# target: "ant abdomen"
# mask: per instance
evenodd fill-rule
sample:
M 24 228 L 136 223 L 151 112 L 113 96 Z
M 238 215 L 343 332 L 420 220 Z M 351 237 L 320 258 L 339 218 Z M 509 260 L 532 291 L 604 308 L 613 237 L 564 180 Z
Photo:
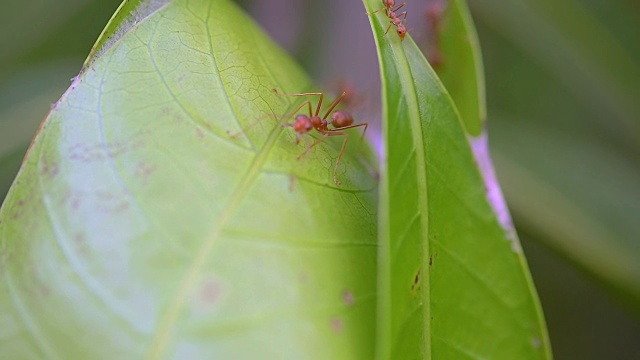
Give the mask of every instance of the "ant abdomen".
M 346 126 L 351 125 L 354 121 L 353 117 L 346 111 L 344 110 L 339 110 L 335 112 L 334 112 L 332 116 L 331 121 L 330 123 L 333 127 L 338 128 Z

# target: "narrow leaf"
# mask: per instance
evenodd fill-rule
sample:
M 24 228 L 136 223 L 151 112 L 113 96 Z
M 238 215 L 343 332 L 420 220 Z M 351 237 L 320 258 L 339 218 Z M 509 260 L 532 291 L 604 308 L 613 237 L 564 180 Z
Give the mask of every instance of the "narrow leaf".
M 383 87 L 383 125 L 386 159 L 381 175 L 379 229 L 380 234 L 378 327 L 377 350 L 379 359 L 436 358 L 542 359 L 551 357 L 543 316 L 517 239 L 501 226 L 488 200 L 486 191 L 460 119 L 449 96 L 409 35 L 403 42 L 393 33 L 383 36 L 389 19 L 381 11 L 370 17 L 379 52 Z M 364 0 L 367 10 L 371 12 L 380 8 L 380 2 L 373 0 Z
M 486 108 L 484 74 L 479 43 L 473 22 L 465 1 L 461 0 L 442 0 L 433 4 L 445 4 L 443 9 L 432 8 L 432 22 L 435 22 L 437 43 L 437 48 L 440 58 L 439 66 L 434 66 L 435 70 L 455 103 L 466 130 L 470 135 L 477 136 L 481 133 L 483 124 L 486 120 Z

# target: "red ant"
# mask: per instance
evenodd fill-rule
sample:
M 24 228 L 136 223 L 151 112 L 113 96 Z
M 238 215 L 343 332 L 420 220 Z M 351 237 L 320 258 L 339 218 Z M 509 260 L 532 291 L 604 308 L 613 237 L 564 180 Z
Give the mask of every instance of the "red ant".
M 407 11 L 405 11 L 397 15 L 396 12 L 406 5 L 406 2 L 402 2 L 397 6 L 395 6 L 395 0 L 382 0 L 385 7 L 375 11 L 369 14 L 370 15 L 382 10 L 385 10 L 386 15 L 391 19 L 390 24 L 385 32 L 385 36 L 393 24 L 397 27 L 397 33 L 401 40 L 404 40 L 407 30 L 405 24 L 406 23 Z M 400 18 L 402 15 L 402 21 Z
M 329 121 L 328 116 L 339 103 L 348 95 L 345 91 L 333 101 L 324 116 L 320 118 L 319 114 L 323 100 L 324 94 L 320 92 L 303 93 L 293 94 L 281 94 L 275 89 L 271 90 L 278 96 L 293 96 L 297 97 L 308 96 L 319 96 L 319 101 L 315 113 L 312 110 L 312 105 L 311 100 L 306 100 L 292 112 L 294 114 L 307 105 L 309 111 L 309 115 L 303 114 L 298 114 L 292 123 L 283 124 L 286 127 L 292 127 L 297 134 L 296 144 L 298 145 L 303 135 L 314 129 L 323 135 L 306 148 L 304 152 L 297 157 L 298 160 L 313 148 L 330 136 L 344 136 L 345 138 L 333 172 L 333 179 L 337 186 L 342 184 L 337 178 L 337 170 L 341 159 L 344 153 L 350 135 L 342 131 L 343 130 L 364 126 L 362 138 L 365 134 L 369 123 L 363 123 L 353 124 L 354 118 L 345 110 L 334 111 Z M 327 128 L 330 124 L 334 129 Z
M 428 27 L 429 47 L 426 49 L 427 57 L 431 65 L 435 69 L 439 69 L 443 64 L 443 56 L 440 50 L 439 41 L 440 43 L 440 33 L 445 9 L 446 5 L 444 0 L 432 0 L 427 7 L 426 11 L 426 15 Z

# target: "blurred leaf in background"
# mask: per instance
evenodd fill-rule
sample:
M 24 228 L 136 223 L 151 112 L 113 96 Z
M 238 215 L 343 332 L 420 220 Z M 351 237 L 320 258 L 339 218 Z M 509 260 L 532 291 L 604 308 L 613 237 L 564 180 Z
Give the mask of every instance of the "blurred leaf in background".
M 630 8 L 624 11 L 625 3 L 564 0 L 551 4 L 547 1 L 515 1 L 498 6 L 492 1 L 473 0 L 487 59 L 490 124 L 495 156 L 505 191 L 521 228 L 604 282 L 638 310 L 640 305 L 640 224 L 637 220 L 640 213 L 640 127 L 638 95 L 640 91 L 640 55 L 636 45 L 630 45 L 623 34 L 617 35 L 613 26 L 607 26 L 608 14 L 620 12 L 617 22 L 633 26 Z M 636 35 L 640 31 L 636 15 Z
M 93 44 L 108 20 L 119 4 L 120 0 L 70 0 L 50 1 L 28 0 L 4 0 L 0 6 L 0 78 L 0 200 L 4 198 L 17 172 L 27 147 L 38 126 L 49 110 L 51 104 L 57 100 L 70 84 L 70 79 L 78 73 Z
M 629 1 L 579 0 L 550 1 L 546 0 L 498 2 L 486 0 L 469 0 L 478 28 L 485 60 L 490 137 L 499 178 L 513 214 L 527 253 L 546 313 L 552 343 L 557 358 L 601 359 L 614 349 L 620 358 L 636 358 L 640 353 L 637 342 L 640 337 L 640 324 L 628 312 L 640 313 L 640 126 L 640 47 L 636 38 L 640 31 L 640 13 L 637 5 Z M 583 280 L 567 264 L 578 267 L 601 284 L 625 304 L 627 315 Z

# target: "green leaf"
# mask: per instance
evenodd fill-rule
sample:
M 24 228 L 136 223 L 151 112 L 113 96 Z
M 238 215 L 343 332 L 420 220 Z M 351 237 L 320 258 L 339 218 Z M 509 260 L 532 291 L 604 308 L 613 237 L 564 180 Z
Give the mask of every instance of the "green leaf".
M 125 2 L 103 34 L 82 71 L 46 119 L 0 211 L 0 325 L 0 358 L 102 358 L 106 357 L 157 358 L 369 358 L 373 357 L 376 298 L 376 179 L 354 140 L 337 168 L 342 187 L 335 186 L 332 175 L 342 139 L 324 142 L 297 161 L 305 146 L 296 144 L 293 130 L 281 127 L 301 98 L 277 98 L 270 89 L 296 93 L 311 88 L 308 79 L 283 51 L 279 49 L 229 1 L 178 0 Z
M 475 28 L 465 1 L 459 0 L 449 0 L 442 14 L 442 18 L 437 20 L 439 24 L 437 45 L 441 58 L 439 66 L 435 67 L 437 74 L 455 103 L 466 130 L 470 135 L 477 136 L 481 133 L 483 124 L 486 120 L 485 86 L 481 51 Z
M 381 174 L 379 220 L 380 253 L 379 259 L 377 355 L 379 359 L 434 358 L 438 359 L 463 358 L 520 359 L 551 358 L 550 348 L 541 309 L 517 237 L 508 229 L 502 228 L 491 206 L 462 124 L 450 97 L 410 37 L 401 42 L 395 34 L 383 35 L 389 20 L 380 12 L 370 17 L 379 53 L 383 86 L 383 135 L 387 156 Z M 364 0 L 367 10 L 371 12 L 381 7 L 377 0 Z

